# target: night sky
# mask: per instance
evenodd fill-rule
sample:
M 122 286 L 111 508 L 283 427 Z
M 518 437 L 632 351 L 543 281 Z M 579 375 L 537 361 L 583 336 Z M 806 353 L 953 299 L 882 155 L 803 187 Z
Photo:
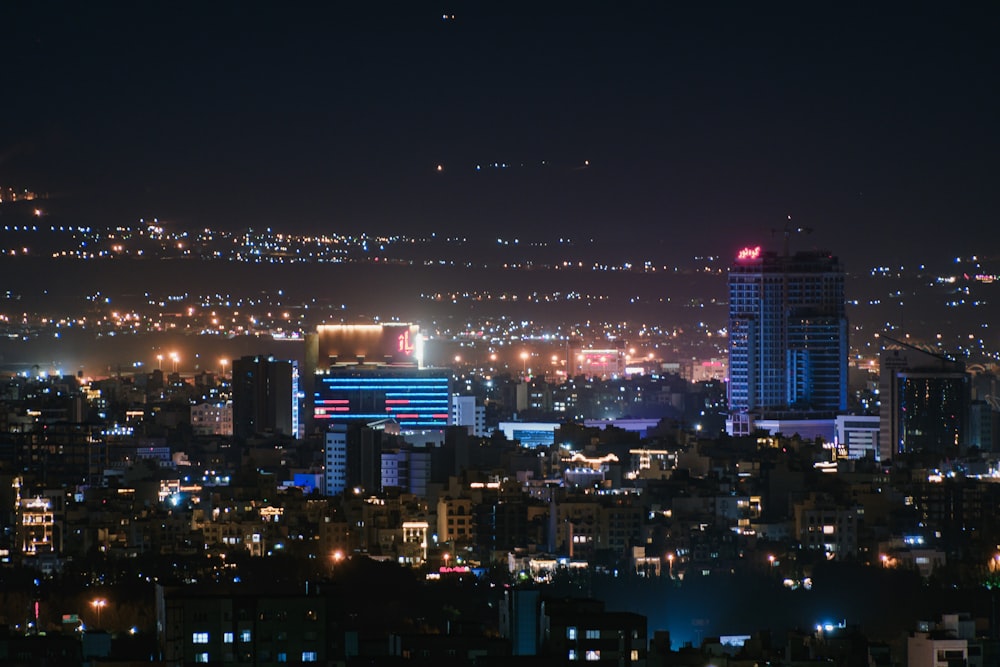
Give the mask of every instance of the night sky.
M 1000 10 L 995 3 L 540 3 L 335 3 L 21 3 L 4 6 L 0 45 L 4 74 L 0 95 L 0 184 L 50 193 L 82 219 L 117 224 L 155 216 L 184 228 L 272 227 L 294 232 L 457 233 L 472 237 L 614 238 L 678 255 L 730 253 L 742 243 L 765 242 L 786 217 L 816 230 L 802 245 L 828 247 L 853 261 L 924 261 L 929 253 L 996 255 L 998 208 Z

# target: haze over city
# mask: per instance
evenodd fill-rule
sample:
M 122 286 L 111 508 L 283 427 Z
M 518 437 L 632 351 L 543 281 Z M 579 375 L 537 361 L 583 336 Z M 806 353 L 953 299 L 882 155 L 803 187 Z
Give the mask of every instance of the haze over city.
M 732 255 L 738 247 L 763 241 L 791 215 L 795 223 L 814 229 L 808 245 L 830 249 L 855 266 L 925 262 L 928 248 L 952 255 L 989 254 L 997 203 L 990 157 L 997 152 L 995 8 L 987 4 L 891 7 L 772 5 L 594 5 L 473 3 L 442 9 L 433 3 L 365 3 L 288 7 L 255 2 L 129 6 L 110 4 L 12 7 L 1 54 L 10 67 L 0 142 L 0 183 L 76 199 L 81 221 L 122 224 L 155 217 L 186 229 L 278 227 L 290 233 L 455 234 L 482 239 L 538 233 L 662 247 L 668 261 L 699 254 Z

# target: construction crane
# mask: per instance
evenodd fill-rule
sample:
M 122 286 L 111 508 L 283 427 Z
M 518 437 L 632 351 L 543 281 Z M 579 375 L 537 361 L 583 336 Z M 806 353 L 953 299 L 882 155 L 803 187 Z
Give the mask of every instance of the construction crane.
M 958 363 L 958 360 L 953 356 L 943 353 L 939 353 L 895 338 L 884 333 L 874 333 L 875 338 L 888 340 L 899 345 L 932 357 L 944 362 L 951 363 Z
M 776 228 L 771 228 L 771 233 L 772 237 L 779 232 L 783 233 L 784 239 L 783 256 L 787 258 L 790 254 L 790 238 L 792 233 L 799 233 L 810 234 L 814 231 L 811 227 L 794 226 L 792 222 L 792 216 L 788 215 L 785 225 L 782 229 Z

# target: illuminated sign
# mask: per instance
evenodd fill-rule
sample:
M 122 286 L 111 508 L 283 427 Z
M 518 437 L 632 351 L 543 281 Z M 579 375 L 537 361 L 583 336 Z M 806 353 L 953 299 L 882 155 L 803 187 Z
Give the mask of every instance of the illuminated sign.
M 762 251 L 760 246 L 753 247 L 745 247 L 740 250 L 737 255 L 737 261 L 751 261 L 759 259 Z
M 322 325 L 317 328 L 318 347 L 317 351 L 321 366 L 328 362 L 330 366 L 347 366 L 360 364 L 382 366 L 420 367 L 422 363 L 422 338 L 416 325 L 391 323 L 374 325 Z
M 411 356 L 415 349 L 413 342 L 411 342 L 411 333 L 409 328 L 398 336 L 398 351 L 407 356 Z

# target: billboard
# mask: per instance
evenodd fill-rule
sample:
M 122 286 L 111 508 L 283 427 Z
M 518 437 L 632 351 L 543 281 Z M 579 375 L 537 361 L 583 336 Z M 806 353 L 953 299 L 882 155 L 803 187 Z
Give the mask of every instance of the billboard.
M 423 345 L 418 325 L 409 324 L 374 324 L 372 325 L 321 325 L 317 328 L 318 340 L 318 361 L 320 365 L 338 366 L 359 364 L 401 367 L 422 367 Z

